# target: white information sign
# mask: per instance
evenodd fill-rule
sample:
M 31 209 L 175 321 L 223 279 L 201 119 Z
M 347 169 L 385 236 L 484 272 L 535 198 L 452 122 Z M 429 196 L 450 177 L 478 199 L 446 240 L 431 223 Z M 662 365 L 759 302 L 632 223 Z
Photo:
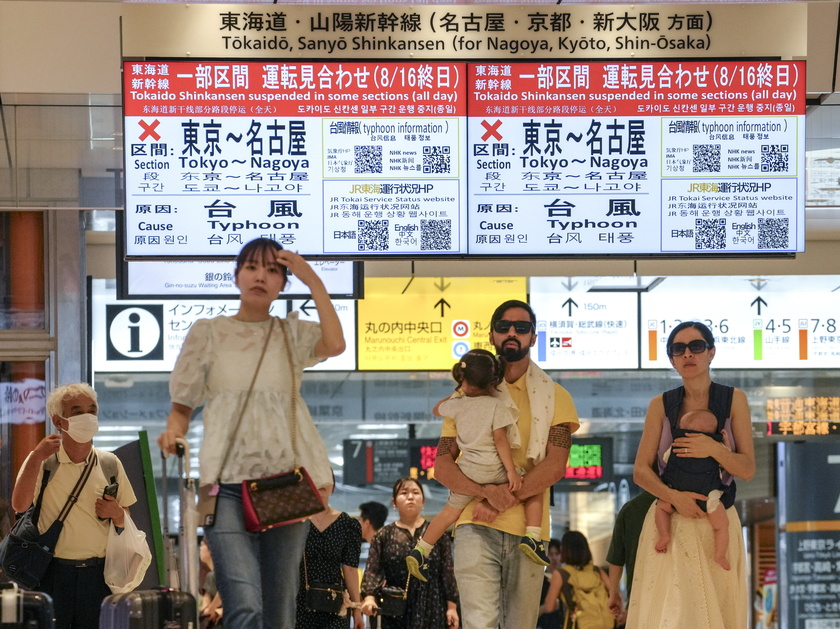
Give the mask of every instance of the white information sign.
M 469 209 L 471 254 L 576 255 L 638 254 L 787 253 L 804 250 L 804 65 L 796 62 L 725 62 L 687 61 L 600 63 L 512 63 L 494 62 L 469 65 Z
M 235 315 L 240 301 L 211 299 L 199 300 L 117 300 L 113 280 L 94 280 L 92 290 L 92 363 L 94 372 L 167 372 L 172 370 L 190 327 L 199 319 Z M 353 350 L 355 337 L 355 303 L 351 300 L 332 300 L 340 319 L 348 342 L 348 349 L 344 354 L 327 360 L 311 368 L 312 371 L 339 371 L 355 369 L 355 354 Z M 311 301 L 293 301 L 293 307 L 298 309 L 302 319 L 317 320 L 317 312 Z M 272 315 L 285 317 L 289 301 L 277 299 L 272 306 Z
M 267 236 L 304 255 L 466 253 L 466 222 L 462 205 L 466 192 L 462 152 L 466 142 L 465 63 L 385 63 L 365 62 L 313 63 L 172 61 L 168 62 L 128 62 L 123 65 L 126 139 L 126 252 L 129 257 L 234 256 L 245 242 L 257 237 Z
M 391 61 L 387 62 L 169 61 L 127 62 L 123 64 L 126 162 L 125 248 L 128 258 L 220 257 L 235 254 L 247 240 L 266 235 L 306 255 L 349 258 L 416 257 L 724 254 L 789 254 L 804 250 L 804 173 L 805 61 L 719 61 L 678 59 L 662 61 L 517 63 L 501 60 L 474 62 Z
M 206 260 L 199 261 L 185 260 L 158 261 L 145 260 L 124 262 L 127 275 L 125 297 L 212 297 L 238 297 L 239 291 L 234 282 L 234 262 Z M 346 261 L 315 261 L 309 263 L 322 280 L 329 295 L 351 297 L 356 294 L 355 263 Z M 290 298 L 310 294 L 309 288 L 291 275 L 285 292 Z
M 541 368 L 569 370 L 598 369 L 634 369 L 638 368 L 639 338 L 637 319 L 637 294 L 630 292 L 587 292 L 604 278 L 580 277 L 531 277 L 529 283 L 530 303 L 537 315 L 538 341 L 531 354 Z
M 710 328 L 715 338 L 716 353 L 713 366 L 717 368 L 746 369 L 838 368 L 840 356 L 840 276 L 798 276 L 742 277 L 742 276 L 667 277 L 652 290 L 641 294 L 641 367 L 646 368 L 670 368 L 665 346 L 668 334 L 681 321 L 700 320 Z

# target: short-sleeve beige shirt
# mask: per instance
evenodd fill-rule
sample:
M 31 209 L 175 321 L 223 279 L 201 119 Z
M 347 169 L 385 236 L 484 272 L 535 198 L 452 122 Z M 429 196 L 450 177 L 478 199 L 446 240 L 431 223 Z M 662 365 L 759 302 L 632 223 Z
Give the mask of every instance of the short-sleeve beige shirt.
M 110 520 L 100 520 L 95 513 L 95 503 L 108 483 L 100 464 L 93 469 L 80 495 L 77 503 L 71 510 L 66 519 L 55 550 L 55 556 L 64 559 L 85 559 L 105 556 Z M 86 462 L 73 463 L 61 445 L 57 454 L 60 466 L 50 475 L 44 494 L 38 528 L 43 534 L 57 518 L 66 501 L 82 474 Z M 121 506 L 128 507 L 136 502 L 136 497 L 121 463 L 117 458 L 117 481 L 119 485 L 116 499 Z M 42 481 L 44 468 L 42 463 L 36 482 L 33 501 L 37 500 Z M 98 450 L 92 449 L 90 457 Z

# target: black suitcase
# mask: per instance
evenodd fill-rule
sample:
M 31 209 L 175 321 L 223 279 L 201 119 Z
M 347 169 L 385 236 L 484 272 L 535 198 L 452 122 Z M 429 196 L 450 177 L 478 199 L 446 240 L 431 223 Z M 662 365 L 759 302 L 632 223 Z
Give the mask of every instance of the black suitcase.
M 14 581 L 7 583 L 0 583 L 0 623 L 4 628 L 49 629 L 55 629 L 55 618 L 53 602 L 48 594 L 20 589 Z
M 99 629 L 197 629 L 195 625 L 197 616 L 196 600 L 190 593 L 164 589 L 158 590 L 146 590 L 120 594 L 113 594 L 105 598 L 101 606 Z

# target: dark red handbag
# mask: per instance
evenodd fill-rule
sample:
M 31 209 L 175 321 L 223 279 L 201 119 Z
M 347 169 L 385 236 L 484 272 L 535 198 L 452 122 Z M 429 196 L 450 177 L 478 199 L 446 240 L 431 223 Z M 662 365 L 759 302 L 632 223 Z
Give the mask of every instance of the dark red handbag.
M 242 481 L 242 498 L 245 526 L 249 532 L 261 532 L 269 529 L 302 521 L 325 508 L 320 496 L 310 476 L 302 466 L 289 472 L 268 477 Z

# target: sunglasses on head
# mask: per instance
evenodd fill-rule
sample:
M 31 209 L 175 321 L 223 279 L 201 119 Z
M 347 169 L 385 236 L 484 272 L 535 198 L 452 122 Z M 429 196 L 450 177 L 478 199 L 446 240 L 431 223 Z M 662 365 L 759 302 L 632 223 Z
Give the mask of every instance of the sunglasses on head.
M 530 333 L 533 329 L 533 324 L 529 321 L 510 321 L 505 319 L 496 321 L 493 327 L 495 332 L 500 334 L 507 333 L 512 325 L 516 333 L 521 334 Z
M 672 357 L 684 355 L 687 348 L 693 354 L 697 354 L 705 352 L 709 347 L 706 341 L 701 339 L 697 339 L 687 343 L 676 342 L 671 344 L 669 355 Z

